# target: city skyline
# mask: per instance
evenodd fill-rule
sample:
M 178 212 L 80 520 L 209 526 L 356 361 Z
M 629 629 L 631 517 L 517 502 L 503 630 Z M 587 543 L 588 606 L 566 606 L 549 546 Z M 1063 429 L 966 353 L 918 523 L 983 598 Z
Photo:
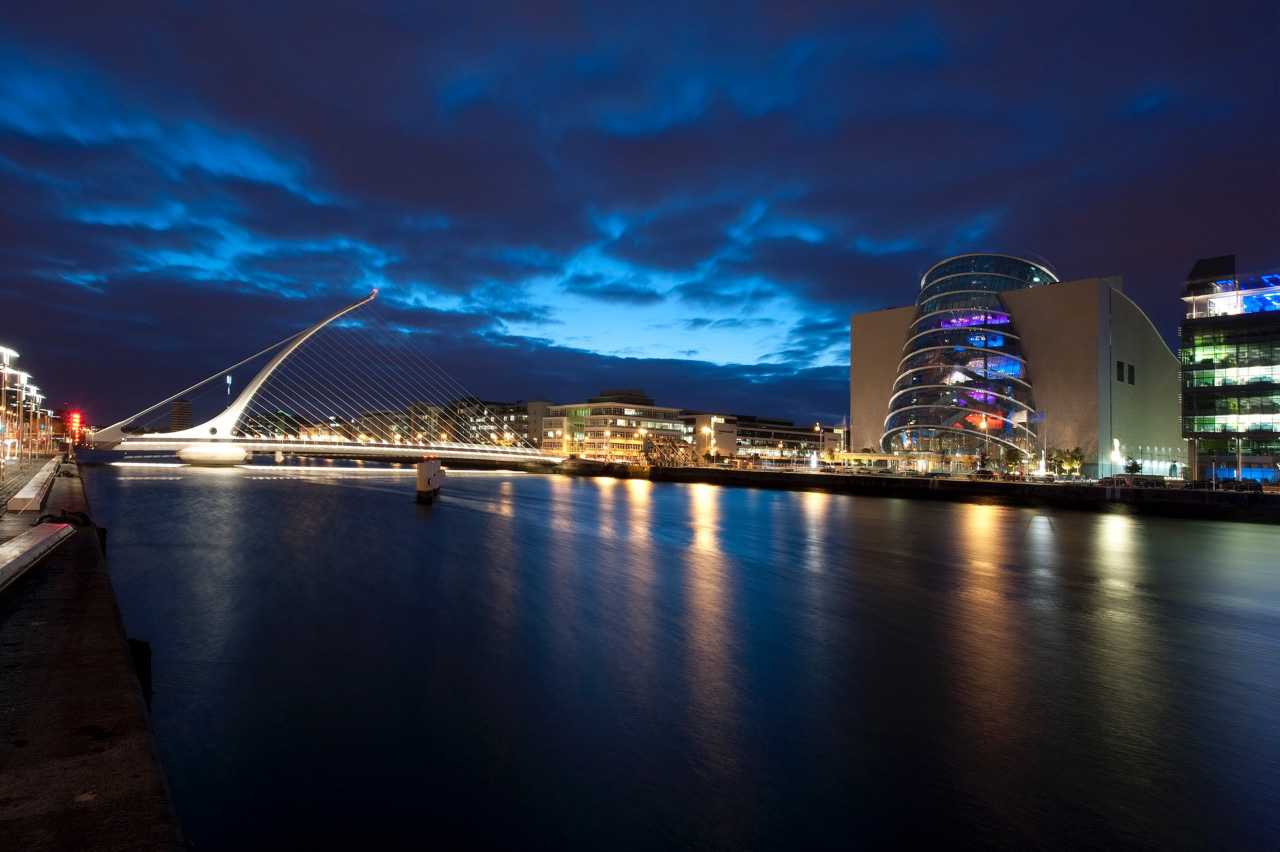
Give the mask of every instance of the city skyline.
M 657 22 L 633 16 L 490 10 L 497 27 L 483 32 L 465 15 L 454 21 L 377 11 L 333 18 L 273 7 L 218 21 L 161 7 L 126 20 L 107 11 L 53 17 L 17 9 L 0 44 L 0 173 L 7 198 L 0 293 L 16 323 L 6 339 L 41 368 L 54 407 L 70 401 L 106 423 L 297 329 L 299 321 L 377 285 L 398 322 L 427 336 L 431 355 L 483 398 L 570 401 L 609 387 L 643 387 L 661 403 L 836 423 L 847 410 L 848 315 L 913 302 L 920 272 L 958 251 L 994 249 L 1045 258 L 1063 280 L 1115 274 L 1173 344 L 1180 315 L 1179 289 L 1194 258 L 1235 251 L 1244 270 L 1276 267 L 1273 143 L 1280 121 L 1265 105 L 1274 93 L 1266 7 L 1243 3 L 1208 16 L 1162 21 L 1105 7 L 970 18 L 928 8 L 764 13 L 740 20 L 698 8 Z M 1043 43 L 1012 34 L 1052 33 Z

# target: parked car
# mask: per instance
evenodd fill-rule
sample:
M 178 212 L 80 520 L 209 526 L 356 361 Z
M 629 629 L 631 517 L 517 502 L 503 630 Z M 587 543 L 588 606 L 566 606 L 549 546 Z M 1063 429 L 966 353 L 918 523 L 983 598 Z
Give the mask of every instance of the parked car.
M 1208 490 L 1214 490 L 1214 482 L 1211 480 L 1189 480 L 1183 483 L 1183 489 Z
M 985 469 L 979 469 L 971 473 L 969 478 L 973 480 L 990 481 L 995 479 L 996 475 L 993 471 Z
M 1137 474 L 1125 474 L 1105 477 L 1098 480 L 1098 485 L 1105 487 L 1151 488 L 1165 488 L 1166 484 L 1163 477 Z

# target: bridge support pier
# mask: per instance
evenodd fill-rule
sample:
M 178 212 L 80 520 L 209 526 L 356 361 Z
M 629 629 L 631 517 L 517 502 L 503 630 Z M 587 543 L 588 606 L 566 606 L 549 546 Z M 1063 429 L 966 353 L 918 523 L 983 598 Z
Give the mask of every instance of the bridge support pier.
M 416 502 L 429 504 L 433 502 L 438 494 L 445 480 L 445 472 L 441 467 L 439 459 L 426 459 L 416 464 Z

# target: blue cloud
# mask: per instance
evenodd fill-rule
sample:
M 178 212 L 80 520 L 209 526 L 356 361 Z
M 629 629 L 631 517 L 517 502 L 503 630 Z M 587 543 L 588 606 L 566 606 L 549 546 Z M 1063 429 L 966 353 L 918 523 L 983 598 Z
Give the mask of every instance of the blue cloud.
M 1260 21 L 1270 7 L 1242 1 L 1237 8 L 1181 16 L 1156 29 L 1138 8 L 1004 5 L 981 19 L 947 6 L 828 4 L 726 10 L 697 3 L 650 12 L 609 2 L 582 16 L 529 15 L 523 6 L 494 6 L 485 17 L 520 23 L 480 33 L 465 16 L 370 4 L 342 28 L 294 3 L 264 5 L 249 24 L 213 7 L 194 13 L 202 26 L 158 14 L 61 15 L 34 3 L 7 10 L 0 58 L 0 290 L 54 326 L 112 325 L 128 332 L 64 341 L 67 364 L 131 364 L 159 347 L 217 360 L 286 333 L 278 318 L 310 315 L 376 285 L 399 328 L 419 330 L 485 394 L 566 398 L 606 385 L 639 384 L 676 403 L 738 406 L 805 420 L 844 410 L 848 313 L 911 302 L 920 272 L 946 253 L 992 247 L 1047 257 L 1066 277 L 1116 273 L 1170 336 L 1180 307 L 1169 291 L 1195 256 L 1235 249 L 1249 267 L 1277 266 L 1273 190 L 1278 113 L 1256 108 L 1273 96 L 1274 49 Z M 56 366 L 46 385 L 93 401 L 93 377 Z M 175 334 L 195 317 L 217 317 L 220 336 Z M 164 371 L 136 391 L 156 399 L 174 387 Z M 690 376 L 712 380 L 717 399 L 691 399 Z

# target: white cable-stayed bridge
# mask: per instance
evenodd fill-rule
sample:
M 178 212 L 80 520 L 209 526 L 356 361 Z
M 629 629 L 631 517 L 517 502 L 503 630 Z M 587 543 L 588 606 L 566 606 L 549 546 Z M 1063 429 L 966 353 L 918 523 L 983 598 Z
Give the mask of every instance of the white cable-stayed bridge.
M 377 290 L 314 324 L 116 423 L 94 432 L 88 438 L 94 449 L 141 453 L 173 453 L 191 463 L 234 464 L 261 453 L 409 462 L 432 458 L 447 462 L 474 462 L 486 464 L 556 464 L 563 458 L 543 453 L 529 441 L 520 424 L 488 411 L 480 401 L 422 351 L 420 332 L 382 320 L 370 308 L 377 298 Z M 171 404 L 189 406 L 193 397 L 213 394 L 219 410 L 197 424 L 164 430 L 155 425 L 159 418 L 171 416 Z M 267 359 L 232 399 L 232 373 L 263 359 Z M 219 399 L 225 383 L 226 399 Z

